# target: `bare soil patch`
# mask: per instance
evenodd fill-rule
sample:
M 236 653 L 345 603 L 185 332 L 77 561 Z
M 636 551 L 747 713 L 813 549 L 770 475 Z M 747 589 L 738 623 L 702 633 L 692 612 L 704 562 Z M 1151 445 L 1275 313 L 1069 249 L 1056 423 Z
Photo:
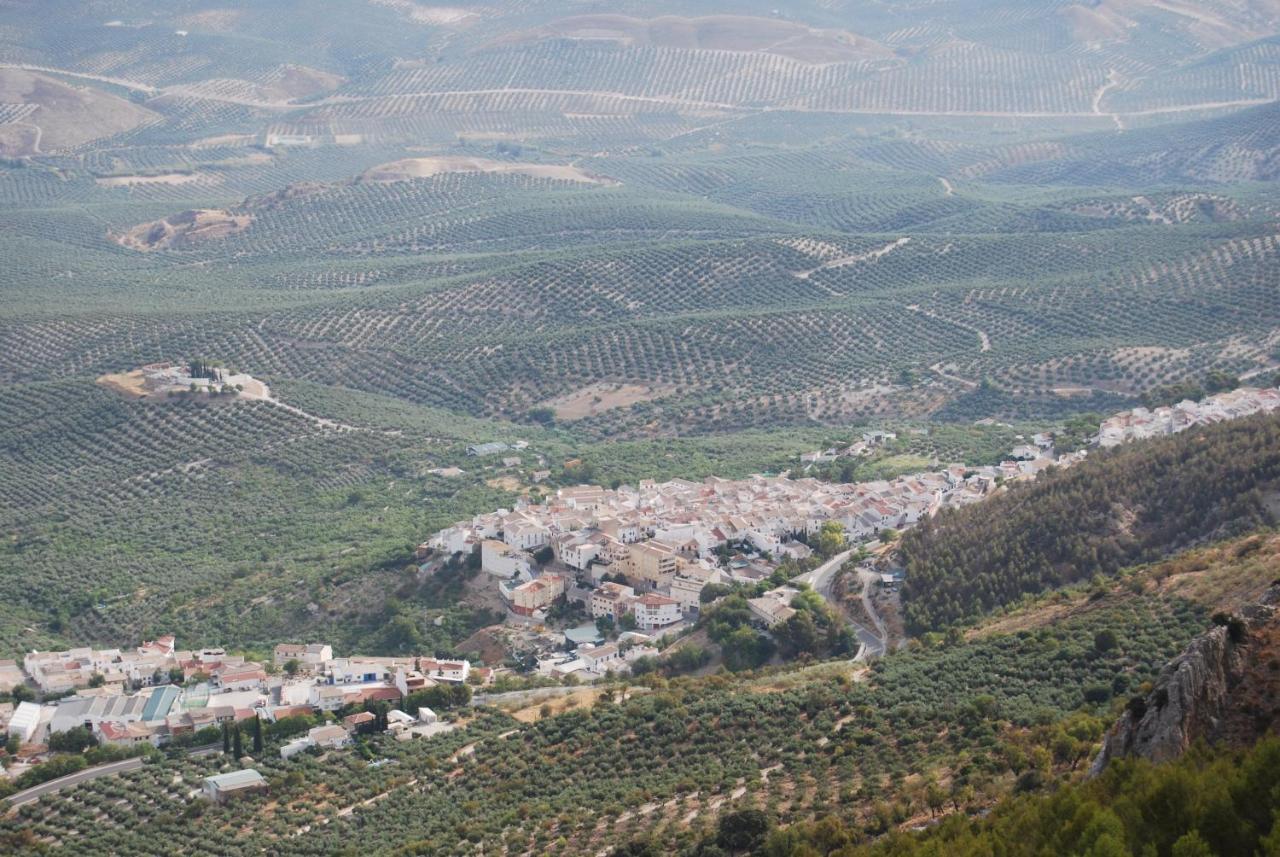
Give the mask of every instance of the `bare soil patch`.
M 500 665 L 508 655 L 508 648 L 501 634 L 502 626 L 480 628 L 470 636 L 455 646 L 456 650 L 461 653 L 475 653 L 486 665 Z
M 144 385 L 143 373 L 139 370 L 135 370 L 127 373 L 106 374 L 97 378 L 96 383 L 122 394 L 131 398 L 141 398 L 147 395 Z
M 464 8 L 449 6 L 435 6 L 416 3 L 411 0 L 368 0 L 372 5 L 393 8 L 415 23 L 436 26 L 456 27 L 470 25 L 481 18 L 476 12 Z
M 589 385 L 578 390 L 546 401 L 544 405 L 553 409 L 557 419 L 567 421 L 577 420 L 613 409 L 627 407 L 639 402 L 654 400 L 672 394 L 673 388 L 655 385 L 618 384 L 599 383 Z
M 175 21 L 186 30 L 213 32 L 217 33 L 232 31 L 243 14 L 243 10 L 227 9 L 211 9 L 182 16 Z
M 222 209 L 203 209 L 187 211 L 159 220 L 137 225 L 123 233 L 110 236 L 123 247 L 144 252 L 188 247 L 207 241 L 222 239 L 246 230 L 253 221 L 253 215 L 245 213 L 234 214 Z
M 286 65 L 277 69 L 263 86 L 264 92 L 280 100 L 293 100 L 331 91 L 343 83 L 345 78 L 335 74 L 304 66 Z
M 21 126 L 0 133 L 0 156 L 16 157 L 69 148 L 94 140 L 122 133 L 159 118 L 154 112 L 119 97 L 88 87 L 74 87 L 48 76 L 17 68 L 0 68 L 0 102 L 37 105 L 37 109 L 25 118 Z
M 510 475 L 498 476 L 486 480 L 486 484 L 490 487 L 515 493 L 521 491 L 522 485 L 520 481 L 517 477 Z
M 403 159 L 373 167 L 362 174 L 361 180 L 373 182 L 391 182 L 430 177 L 438 174 L 456 172 L 505 173 L 521 174 L 535 177 L 595 184 L 613 183 L 611 181 L 588 173 L 571 165 L 534 164 L 498 161 L 484 158 L 457 156 L 438 156 Z
M 666 16 L 645 19 L 616 14 L 598 14 L 566 17 L 535 29 L 503 37 L 499 42 L 516 43 L 558 38 L 613 41 L 627 46 L 640 45 L 694 49 L 770 53 L 809 63 L 824 63 L 889 58 L 895 55 L 891 49 L 872 40 L 845 30 L 811 28 L 799 23 L 751 16 L 719 15 L 693 18 Z
M 171 173 L 152 175 L 128 175 L 104 177 L 95 179 L 95 184 L 104 187 L 127 187 L 151 185 L 183 185 L 196 183 L 219 184 L 223 181 L 222 177 L 198 172 L 189 173 Z

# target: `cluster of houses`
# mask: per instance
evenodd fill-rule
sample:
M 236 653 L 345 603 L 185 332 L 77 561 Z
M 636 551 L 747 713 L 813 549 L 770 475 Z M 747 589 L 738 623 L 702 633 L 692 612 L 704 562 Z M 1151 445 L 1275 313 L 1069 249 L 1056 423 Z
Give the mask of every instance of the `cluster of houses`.
M 806 466 L 806 472 L 812 465 L 832 462 L 840 458 L 849 458 L 870 456 L 877 448 L 897 438 L 897 433 L 877 430 L 863 433 L 860 439 L 841 447 L 834 447 L 800 454 L 800 463 Z
M 1263 412 L 1271 412 L 1280 407 L 1280 388 L 1242 388 L 1211 396 L 1199 402 L 1186 400 L 1171 406 L 1152 409 L 1138 408 L 1118 414 L 1102 422 L 1097 439 L 1100 447 L 1112 447 L 1134 440 L 1178 433 L 1199 425 L 1210 424 Z
M 415 691 L 443 683 L 484 684 L 492 680 L 492 670 L 473 667 L 468 661 L 418 657 L 335 656 L 329 644 L 280 644 L 274 650 L 271 664 L 254 663 L 216 648 L 193 651 L 177 651 L 173 636 L 165 636 L 131 650 L 79 648 L 58 652 L 30 652 L 22 663 L 28 679 L 48 697 L 64 695 L 50 703 L 21 702 L 7 713 L 7 734 L 17 736 L 22 744 L 43 744 L 50 735 L 85 726 L 103 743 L 122 745 L 150 744 L 158 746 L 179 735 L 258 717 L 269 721 L 304 713 L 332 712 L 374 701 L 394 704 Z M 433 713 L 427 723 L 400 713 L 390 730 L 411 737 L 419 727 L 439 727 Z M 329 746 L 330 735 L 309 736 L 317 746 Z
M 376 721 L 376 715 L 367 711 L 361 711 L 345 716 L 340 723 L 327 723 L 310 728 L 307 733 L 283 745 L 279 750 L 281 758 L 287 760 L 307 750 L 343 749 L 351 745 L 354 735 Z M 437 714 L 429 707 L 419 707 L 416 717 L 398 709 L 392 709 L 387 714 L 387 733 L 402 741 L 417 737 L 427 737 L 452 730 L 457 725 L 440 721 Z
M 593 617 L 632 615 L 636 627 L 647 632 L 673 625 L 698 609 L 702 592 L 709 583 L 753 582 L 757 577 L 739 571 L 746 563 L 722 563 L 719 558 L 729 546 L 745 545 L 774 559 L 808 556 L 810 549 L 795 536 L 816 533 L 826 521 L 838 521 L 851 539 L 870 539 L 885 529 L 907 527 L 942 508 L 979 501 L 1003 481 L 1033 478 L 1049 465 L 1068 466 L 1081 455 L 1053 457 L 1051 438 L 1040 437 L 1044 447 L 1030 447 L 1030 456 L 991 467 L 951 466 L 943 470 L 857 484 L 835 484 L 808 478 L 757 475 L 735 481 L 711 476 L 701 481 L 677 480 L 608 489 L 589 485 L 562 488 L 539 504 L 521 500 L 511 509 L 500 509 L 442 529 L 420 547 L 420 552 L 479 553 L 482 569 L 500 579 L 500 590 L 515 615 L 540 618 L 555 601 L 573 588 L 576 579 L 591 585 L 590 606 Z M 550 552 L 563 571 L 539 574 L 534 554 Z
M 623 632 L 616 641 L 607 642 L 594 626 L 585 626 L 566 631 L 566 637 L 572 645 L 568 650 L 547 650 L 537 658 L 536 673 L 555 679 L 564 679 L 571 675 L 584 682 L 594 681 L 611 673 L 618 674 L 629 673 L 633 664 L 640 658 L 658 656 L 660 650 L 650 645 L 652 637 L 640 632 Z
M 852 539 L 873 537 L 884 529 L 906 527 L 940 508 L 980 501 L 1001 481 L 1032 478 L 1049 465 L 1069 465 L 1077 456 L 1053 457 L 1051 438 L 1043 438 L 1044 447 L 1030 449 L 1033 457 L 985 467 L 950 466 L 942 470 L 868 482 L 843 484 L 808 478 L 757 475 L 737 480 L 709 477 L 700 481 L 679 479 L 658 483 L 648 480 L 612 489 L 589 485 L 561 488 L 540 504 L 518 499 L 514 507 L 480 515 L 439 531 L 420 547 L 448 554 L 481 550 L 483 568 L 500 577 L 534 579 L 530 553 L 549 547 L 556 559 L 573 570 L 620 574 L 646 591 L 660 589 L 692 562 L 710 558 L 726 545 L 744 542 L 775 557 L 803 553 L 805 547 L 791 540 L 797 533 L 815 534 L 826 521 L 838 520 Z

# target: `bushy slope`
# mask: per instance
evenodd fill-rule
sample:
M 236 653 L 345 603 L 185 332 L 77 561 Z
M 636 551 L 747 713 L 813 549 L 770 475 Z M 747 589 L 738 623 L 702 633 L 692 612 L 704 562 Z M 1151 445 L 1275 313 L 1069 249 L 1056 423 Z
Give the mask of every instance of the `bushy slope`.
M 279 761 L 271 752 L 254 763 L 273 782 L 271 797 L 187 811 L 185 788 L 172 785 L 175 772 L 192 784 L 220 760 L 183 757 L 129 774 L 125 784 L 109 777 L 62 793 L 0 821 L 0 833 L 42 837 L 62 848 L 129 854 L 145 852 L 159 835 L 195 837 L 218 854 L 339 854 L 357 839 L 365 853 L 455 853 L 479 847 L 538 853 L 591 854 L 643 834 L 657 840 L 660 853 L 674 853 L 729 808 L 764 808 L 796 821 L 843 806 L 862 823 L 877 825 L 875 801 L 884 800 L 886 817 L 909 817 L 918 789 L 907 775 L 963 771 L 970 799 L 1009 788 L 1029 753 L 1045 753 L 1059 735 L 1058 720 L 1084 704 L 1083 688 L 1139 685 L 1207 621 L 1204 610 L 1184 601 L 1117 600 L 1040 633 L 996 636 L 943 649 L 897 654 L 876 667 L 868 682 L 851 682 L 849 664 L 822 665 L 787 674 L 673 680 L 619 702 L 600 703 L 523 725 L 495 712 L 479 712 L 465 731 L 430 740 L 372 742 L 370 757 L 395 760 L 375 767 L 341 754 L 326 760 Z M 1120 642 L 1114 650 L 1099 653 L 1092 640 L 1102 629 L 1111 629 Z M 1100 733 L 1101 720 L 1077 714 L 1083 734 Z M 125 806 L 113 799 L 125 790 L 135 796 Z
M 1016 857 L 1050 854 L 1092 855 L 1171 854 L 1175 857 L 1225 857 L 1250 854 L 1274 854 L 1280 847 L 1280 798 L 1280 739 L 1268 738 L 1246 752 L 1200 750 L 1175 763 L 1159 766 L 1144 762 L 1118 763 L 1093 782 L 1066 786 L 1051 796 L 1011 798 L 1001 803 L 985 818 L 975 821 L 960 814 L 950 815 L 934 828 L 920 834 L 896 833 L 872 845 L 858 847 L 861 831 L 847 829 L 837 818 L 771 833 L 750 853 L 779 857 L 819 854 L 831 857 L 977 857 L 994 854 Z
M 1273 520 L 1266 498 L 1280 478 L 1280 416 L 1257 416 L 1091 454 L 1084 463 L 1011 489 L 980 504 L 931 517 L 905 535 L 901 547 L 908 574 L 903 588 L 904 616 L 914 630 L 926 630 L 973 617 L 1033 592 L 1116 571 L 1124 565 L 1155 558 L 1201 539 L 1243 531 Z

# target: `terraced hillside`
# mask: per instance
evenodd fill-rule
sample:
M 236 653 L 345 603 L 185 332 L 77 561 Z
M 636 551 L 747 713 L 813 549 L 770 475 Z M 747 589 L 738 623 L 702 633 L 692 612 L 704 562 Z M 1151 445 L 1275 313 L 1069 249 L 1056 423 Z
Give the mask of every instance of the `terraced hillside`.
M 1215 372 L 1270 377 L 1279 364 L 1276 13 L 1274 2 L 944 0 L 936 3 L 616 3 L 588 12 L 537 0 L 452 8 L 402 0 L 159 3 L 151 0 L 0 1 L 0 395 L 3 407 L 3 577 L 27 593 L 2 624 L 9 645 L 83 632 L 107 641 L 153 628 L 192 602 L 213 629 L 224 606 L 243 640 L 265 642 L 272 629 L 341 626 L 358 598 L 345 586 L 363 569 L 382 568 L 435 522 L 509 500 L 510 483 L 478 470 L 452 481 L 427 473 L 460 463 L 464 441 L 528 436 L 550 466 L 579 457 L 621 478 L 642 478 L 640 450 L 680 450 L 649 465 L 670 474 L 785 466 L 802 445 L 862 423 L 948 426 L 992 418 L 1037 428 L 1075 412 L 1119 409 L 1155 387 Z M 280 402 L 126 402 L 93 383 L 100 375 L 201 355 L 265 380 Z M 262 534 L 277 536 L 284 567 L 264 571 Z M 376 607 L 348 629 L 354 640 L 379 627 Z M 620 439 L 631 458 L 612 466 L 604 442 Z
M 1176 556 L 1165 563 L 1125 571 L 1125 584 L 1065 590 L 979 624 L 970 635 L 892 655 L 868 670 L 842 662 L 699 679 L 688 677 L 583 690 L 583 703 L 524 723 L 493 707 L 468 711 L 466 729 L 426 740 L 397 742 L 386 736 L 361 737 L 365 756 L 387 761 L 367 765 L 354 751 L 280 761 L 274 737 L 254 766 L 271 780 L 271 794 L 217 806 L 188 797 L 202 777 L 231 766 L 227 757 L 178 754 L 128 773 L 83 784 L 27 806 L 0 821 L 0 831 L 18 852 L 90 848 L 117 853 L 145 853 L 156 834 L 195 835 L 218 853 L 330 854 L 358 835 L 368 851 L 464 853 L 495 847 L 521 853 L 596 854 L 636 839 L 660 853 L 696 854 L 696 842 L 714 835 L 717 818 L 742 810 L 762 809 L 779 827 L 826 816 L 838 817 L 857 842 L 949 812 L 983 814 L 1003 795 L 1074 779 L 1127 696 L 1142 692 L 1166 661 L 1209 625 L 1212 612 L 1249 603 L 1271 584 L 1280 548 L 1276 538 L 1255 536 Z

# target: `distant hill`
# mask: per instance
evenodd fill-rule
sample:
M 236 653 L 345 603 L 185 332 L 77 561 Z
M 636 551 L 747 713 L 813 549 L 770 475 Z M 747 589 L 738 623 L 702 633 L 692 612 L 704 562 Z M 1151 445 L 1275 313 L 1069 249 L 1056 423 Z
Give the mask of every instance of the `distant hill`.
M 1063 183 L 1085 185 L 1124 183 L 1132 185 L 1195 182 L 1227 183 L 1244 181 L 1267 182 L 1280 179 L 1280 103 L 1273 102 L 1226 115 L 1168 126 L 1138 129 L 1122 133 L 1104 132 L 1065 140 L 1065 148 L 1039 161 L 995 168 L 984 174 L 987 180 L 1023 183 Z

